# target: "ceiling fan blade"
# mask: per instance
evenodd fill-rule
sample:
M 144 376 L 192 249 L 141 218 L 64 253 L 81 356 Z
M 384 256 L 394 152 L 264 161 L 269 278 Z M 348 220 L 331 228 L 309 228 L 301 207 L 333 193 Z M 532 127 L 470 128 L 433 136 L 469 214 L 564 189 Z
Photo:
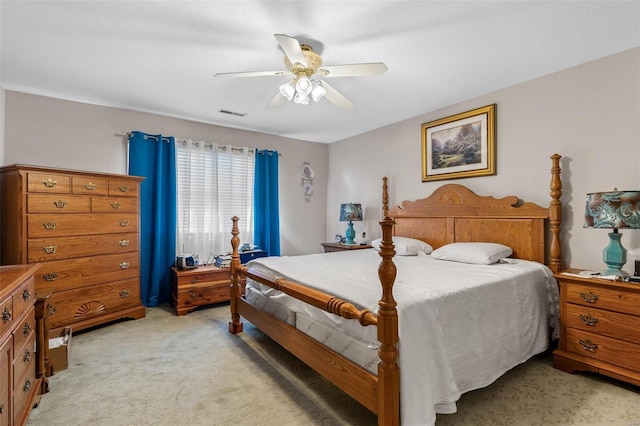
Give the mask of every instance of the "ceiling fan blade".
M 300 45 L 296 39 L 283 34 L 274 34 L 275 37 L 283 50 L 285 54 L 289 59 L 292 64 L 301 63 L 305 68 L 308 66 Z
M 334 88 L 327 83 L 322 80 L 322 85 L 326 90 L 325 98 L 332 103 L 337 107 L 341 109 L 349 109 L 354 106 L 348 99 Z
M 335 77 L 358 76 L 369 76 L 380 75 L 386 72 L 388 69 L 384 63 L 380 62 L 368 63 L 352 64 L 329 66 L 325 66 L 318 69 L 318 72 L 322 74 L 325 77 Z
M 287 101 L 287 98 L 280 93 L 277 93 L 276 95 L 267 106 L 267 108 L 271 108 L 280 106 L 281 105 Z
M 215 73 L 215 77 L 233 78 L 240 77 L 249 77 L 272 76 L 282 76 L 292 74 L 288 71 L 257 71 L 255 72 L 239 72 L 219 73 Z

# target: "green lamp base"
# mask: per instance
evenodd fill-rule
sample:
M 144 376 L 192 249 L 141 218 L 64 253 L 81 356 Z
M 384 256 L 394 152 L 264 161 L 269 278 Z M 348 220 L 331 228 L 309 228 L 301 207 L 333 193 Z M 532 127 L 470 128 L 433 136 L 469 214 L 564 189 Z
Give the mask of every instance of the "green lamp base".
M 622 234 L 618 233 L 616 228 L 613 232 L 608 234 L 610 239 L 607 247 L 603 251 L 603 259 L 608 268 L 604 271 L 603 275 L 616 275 L 626 276 L 630 275 L 621 269 L 626 262 L 626 254 L 627 250 L 622 246 L 621 241 Z
M 346 239 L 345 244 L 356 244 L 355 240 L 354 239 L 356 234 L 354 229 L 353 226 L 352 221 L 349 221 L 347 231 L 346 229 L 345 235 Z

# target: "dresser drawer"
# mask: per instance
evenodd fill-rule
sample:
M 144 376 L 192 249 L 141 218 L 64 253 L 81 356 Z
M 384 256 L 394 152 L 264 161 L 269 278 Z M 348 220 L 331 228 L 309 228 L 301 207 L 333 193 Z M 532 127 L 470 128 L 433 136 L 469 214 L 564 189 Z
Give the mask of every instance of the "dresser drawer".
M 125 279 L 139 277 L 139 252 L 129 252 L 127 253 L 105 255 L 47 262 L 43 263 L 35 277 L 36 291 L 45 293 L 52 290 L 63 291 L 85 286 L 89 283 L 96 284 Z
M 138 201 L 136 198 L 120 197 L 92 197 L 92 213 L 138 213 Z
M 228 281 L 220 283 L 214 285 L 207 283 L 183 286 L 177 289 L 177 307 L 178 309 L 229 301 L 230 297 L 230 282 Z
M 138 232 L 138 216 L 135 214 L 125 214 L 82 215 L 78 214 L 57 215 L 35 214 L 30 214 L 27 219 L 28 225 L 27 233 L 29 238 L 37 238 L 59 236 L 68 236 L 98 234 L 106 234 L 132 232 Z
M 70 176 L 61 174 L 49 173 L 27 172 L 27 192 L 67 194 L 70 193 Z
M 635 292 L 614 288 L 616 287 L 606 287 L 572 284 L 567 284 L 566 293 L 567 302 L 580 305 L 587 306 L 640 316 L 640 288 Z
M 13 311 L 14 319 L 20 317 L 23 312 L 28 308 L 33 305 L 35 298 L 35 281 L 33 277 L 29 277 L 12 296 Z
M 202 272 L 196 270 L 178 273 L 177 278 L 178 287 L 206 283 L 210 285 L 224 283 L 230 284 L 230 268 L 215 268 L 215 270 L 204 271 Z
M 108 179 L 94 176 L 72 176 L 72 194 L 92 195 L 105 196 L 108 194 Z
M 34 332 L 22 348 L 14 348 L 13 363 L 14 381 L 13 385 L 15 389 L 27 374 L 27 370 L 35 369 L 35 345 L 36 337 Z
M 138 250 L 138 233 L 126 233 L 124 234 L 113 234 L 66 237 L 31 239 L 27 241 L 28 261 L 32 263 L 104 254 L 121 253 Z
M 31 392 L 35 392 L 34 386 L 36 386 L 35 372 L 35 368 L 26 370 L 25 375 L 17 384 L 14 390 L 13 411 L 13 419 L 15 424 L 19 424 L 21 418 L 25 417 L 24 412 L 30 408 L 26 405 L 30 398 L 29 397 Z
M 77 322 L 87 320 L 116 312 L 123 309 L 140 306 L 141 302 L 139 290 L 140 284 L 138 278 L 130 279 L 85 287 L 72 290 L 53 293 L 49 301 L 48 321 L 50 329 L 62 327 Z
M 27 194 L 27 213 L 53 213 L 57 214 L 62 213 L 90 213 L 90 197 L 76 196 L 64 194 Z
M 612 364 L 635 371 L 640 371 L 640 345 L 635 344 L 580 330 L 569 328 L 567 330 L 567 350 L 599 361 Z
M 567 304 L 566 326 L 602 335 L 635 343 L 640 345 L 640 317 L 617 313 L 574 304 Z
M 21 352 L 25 345 L 31 338 L 35 336 L 36 325 L 35 318 L 35 308 L 32 307 L 30 311 L 26 317 L 19 323 L 14 332 L 13 342 L 14 344 L 14 354 L 17 354 Z
M 120 196 L 133 197 L 138 198 L 138 185 L 134 184 L 130 181 L 126 180 L 114 179 L 109 179 L 109 184 L 108 195 L 113 196 Z

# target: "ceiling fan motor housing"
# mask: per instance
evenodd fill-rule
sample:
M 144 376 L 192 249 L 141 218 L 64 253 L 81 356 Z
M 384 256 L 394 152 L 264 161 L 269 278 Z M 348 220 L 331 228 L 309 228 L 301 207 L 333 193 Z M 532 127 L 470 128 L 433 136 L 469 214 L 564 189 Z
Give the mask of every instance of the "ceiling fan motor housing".
M 293 65 L 285 54 L 284 62 L 288 70 L 289 70 L 299 78 L 305 76 L 310 77 L 318 72 L 318 68 L 322 66 L 322 60 L 321 56 L 314 52 L 310 46 L 302 44 L 300 45 L 304 57 L 307 63 L 306 67 L 302 64 L 297 63 Z

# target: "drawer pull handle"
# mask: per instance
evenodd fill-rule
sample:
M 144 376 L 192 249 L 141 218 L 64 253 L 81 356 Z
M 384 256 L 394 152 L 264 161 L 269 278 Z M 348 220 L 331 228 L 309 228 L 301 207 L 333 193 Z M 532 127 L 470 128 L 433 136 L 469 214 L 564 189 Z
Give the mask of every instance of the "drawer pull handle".
M 580 297 L 585 301 L 589 303 L 595 303 L 598 301 L 599 297 L 598 295 L 593 293 L 589 291 L 585 292 L 587 293 L 580 293 Z
M 130 241 L 128 240 L 121 240 L 120 239 L 119 244 L 121 247 L 125 247 L 129 245 Z
M 195 277 L 191 279 L 190 283 L 194 284 L 198 282 L 198 278 L 196 277 Z
M 53 222 L 45 222 L 44 224 L 43 222 L 43 227 L 47 230 L 52 230 L 56 228 L 57 227 L 57 223 Z
M 32 328 L 30 324 L 29 323 L 25 323 L 22 331 L 24 336 L 28 336 L 31 334 Z
M 2 318 L 4 323 L 11 321 L 12 319 L 12 312 L 7 308 L 9 307 L 5 307 L 2 313 Z
M 598 322 L 598 318 L 594 317 L 589 314 L 586 315 L 580 314 L 579 317 L 586 325 L 591 326 L 595 326 Z
M 128 269 L 129 267 L 129 262 L 121 262 L 123 263 L 119 263 L 121 264 L 119 265 L 122 270 Z
M 97 185 L 95 183 L 89 182 L 86 185 L 85 183 L 85 188 L 88 190 L 95 190 Z
M 197 298 L 198 296 L 198 294 L 194 291 L 190 291 L 190 293 L 189 293 L 191 298 Z
M 32 353 L 27 349 L 26 348 L 24 353 L 23 360 L 24 363 L 28 363 L 31 361 Z
M 59 208 L 64 208 L 69 204 L 66 201 L 62 200 L 57 200 L 53 202 L 56 207 Z
M 129 293 L 129 290 L 125 289 L 126 290 L 122 290 L 119 294 L 121 298 L 125 298 L 128 297 Z
M 129 222 L 130 221 L 120 221 L 119 223 L 121 227 L 125 227 L 128 226 Z
M 57 246 L 51 245 L 47 246 L 44 246 L 43 249 L 47 254 L 52 254 L 56 252 L 57 248 Z
M 111 205 L 113 209 L 119 209 L 121 207 L 121 203 L 117 202 L 111 202 L 110 205 Z
M 128 192 L 129 187 L 126 185 L 122 185 L 118 187 L 121 192 L 126 192 L 124 193 Z
M 26 378 L 25 383 L 23 388 L 24 392 L 29 392 L 30 388 L 31 390 L 31 385 L 32 385 L 30 380 Z
M 31 292 L 30 294 L 29 290 L 25 289 L 23 292 L 22 297 L 24 301 L 27 301 L 31 299 Z
M 42 182 L 44 186 L 48 188 L 52 188 L 57 185 L 57 181 L 49 178 L 49 179 L 43 180 Z
M 58 277 L 58 273 L 45 273 L 47 274 L 43 274 L 43 278 L 48 282 L 53 281 Z
M 49 305 L 48 309 L 47 310 L 48 315 L 50 316 L 54 315 L 57 311 L 57 308 L 54 306 Z
M 593 353 L 598 349 L 598 345 L 594 343 L 592 343 L 589 339 L 585 340 L 580 339 L 579 342 L 583 349 Z

